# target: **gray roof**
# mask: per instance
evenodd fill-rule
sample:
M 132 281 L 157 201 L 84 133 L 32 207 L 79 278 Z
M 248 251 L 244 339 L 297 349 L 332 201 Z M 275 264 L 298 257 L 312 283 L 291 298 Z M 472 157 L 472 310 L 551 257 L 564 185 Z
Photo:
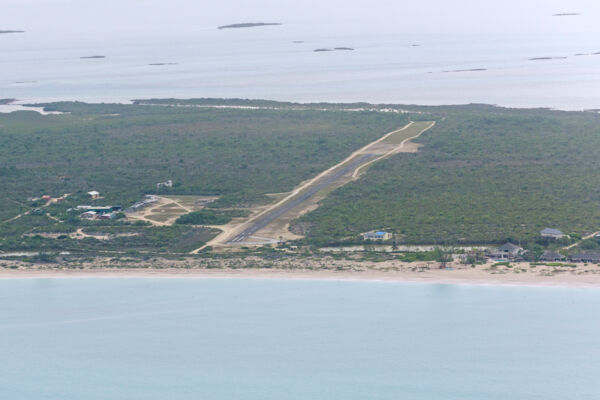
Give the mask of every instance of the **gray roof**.
M 543 254 L 540 258 L 542 260 L 551 260 L 560 259 L 564 258 L 564 256 L 558 252 L 547 250 L 545 250 Z
M 590 252 L 586 253 L 583 253 L 575 254 L 570 257 L 570 259 L 575 260 L 591 260 L 600 261 L 600 253 L 596 252 Z
M 512 251 L 519 250 L 522 248 L 519 246 L 508 242 L 497 249 L 500 251 Z
M 554 235 L 563 235 L 565 234 L 561 231 L 557 229 L 551 228 L 546 228 L 541 231 L 541 234 Z

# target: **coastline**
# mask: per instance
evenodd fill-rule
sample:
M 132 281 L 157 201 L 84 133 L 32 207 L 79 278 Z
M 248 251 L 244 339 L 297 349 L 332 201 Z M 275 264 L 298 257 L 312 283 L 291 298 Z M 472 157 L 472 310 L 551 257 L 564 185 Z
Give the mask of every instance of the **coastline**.
M 259 96 L 247 98 L 253 100 L 296 103 L 301 106 L 308 106 L 320 103 L 335 105 L 348 106 L 358 103 L 364 103 L 374 106 L 419 107 L 457 107 L 475 104 L 501 108 L 529 110 L 544 109 L 553 111 L 576 112 L 598 112 L 600 105 L 596 107 L 577 105 L 538 103 L 524 105 L 519 103 L 488 101 L 483 102 L 466 100 L 462 101 L 414 101 L 408 98 L 391 100 L 382 98 L 360 99 L 350 97 L 346 99 L 328 98 L 308 100 L 303 97 L 278 97 Z M 139 97 L 135 95 L 130 96 L 112 97 L 98 96 L 94 97 L 66 96 L 35 97 L 31 96 L 21 97 L 7 105 L 0 105 L 0 112 L 7 113 L 19 110 L 27 110 L 38 111 L 38 105 L 43 104 L 65 102 L 82 102 L 88 104 L 105 104 L 132 105 L 136 99 L 165 99 L 186 100 L 200 98 L 209 98 L 226 101 L 237 97 L 222 95 L 214 95 L 208 96 L 202 93 L 192 96 L 181 95 L 173 96 L 157 93 L 158 94 Z M 251 109 L 255 107 L 249 107 L 226 105 L 224 106 L 203 106 L 199 108 L 213 108 Z M 11 105 L 16 109 L 8 109 Z M 28 103 L 32 106 L 23 106 Z M 43 111 L 39 113 L 46 115 Z
M 489 286 L 557 287 L 572 288 L 600 288 L 600 270 L 582 274 L 578 267 L 568 271 L 564 271 L 551 275 L 544 275 L 546 270 L 540 266 L 539 273 L 525 272 L 491 272 L 480 266 L 476 268 L 466 267 L 451 270 L 435 269 L 413 271 L 414 265 L 394 270 L 368 268 L 340 270 L 333 269 L 283 268 L 228 268 L 209 268 L 195 267 L 189 268 L 143 265 L 135 267 L 118 267 L 96 266 L 74 267 L 55 265 L 20 266 L 14 269 L 3 263 L 0 270 L 0 279 L 24 279 L 105 278 L 216 279 L 298 280 L 349 281 L 463 285 Z

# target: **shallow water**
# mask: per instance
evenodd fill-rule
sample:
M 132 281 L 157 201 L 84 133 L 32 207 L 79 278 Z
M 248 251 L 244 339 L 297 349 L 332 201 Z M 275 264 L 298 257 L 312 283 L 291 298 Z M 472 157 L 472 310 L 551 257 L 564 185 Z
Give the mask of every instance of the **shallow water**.
M 599 289 L 576 289 L 410 284 L 374 282 L 196 279 L 148 279 L 87 278 L 81 279 L 0 279 L 0 397 L 10 399 L 97 399 L 116 398 L 139 399 L 419 399 L 595 399 L 600 391 L 600 352 Z
M 413 4 L 377 0 L 362 6 L 332 1 L 311 1 L 303 7 L 297 3 L 256 0 L 254 8 L 233 0 L 211 5 L 175 0 L 167 6 L 158 1 L 106 2 L 49 0 L 32 5 L 31 1 L 5 0 L 11 3 L 3 9 L 2 26 L 24 29 L 27 33 L 0 35 L 0 98 L 15 98 L 26 101 L 71 99 L 93 101 L 125 101 L 136 98 L 163 97 L 234 97 L 300 101 L 357 101 L 428 104 L 487 103 L 522 107 L 544 106 L 565 109 L 600 109 L 600 55 L 574 56 L 600 52 L 599 4 L 591 1 L 572 1 L 568 6 L 583 13 L 579 16 L 558 18 L 551 15 L 565 5 L 556 1 L 547 2 L 507 0 L 492 7 L 474 6 L 474 2 L 437 2 L 429 0 Z M 266 19 L 283 22 L 283 26 L 218 30 L 217 26 L 226 23 Z M 314 52 L 317 48 L 340 47 L 352 47 L 356 51 Z M 564 59 L 530 61 L 534 57 L 568 57 Z M 92 55 L 104 55 L 106 59 L 80 59 Z M 176 63 L 172 65 L 148 65 L 156 63 Z

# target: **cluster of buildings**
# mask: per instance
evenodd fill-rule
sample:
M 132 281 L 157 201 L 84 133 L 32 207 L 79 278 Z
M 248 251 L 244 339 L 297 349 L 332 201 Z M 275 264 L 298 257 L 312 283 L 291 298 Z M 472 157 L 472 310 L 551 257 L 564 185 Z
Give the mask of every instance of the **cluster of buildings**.
M 581 263 L 600 263 L 600 252 L 591 252 L 579 253 L 566 256 L 557 251 L 545 250 L 543 254 L 539 257 L 539 261 L 544 262 L 556 262 L 567 261 Z M 488 256 L 499 261 L 523 261 L 523 257 L 526 252 L 522 247 L 511 243 L 506 243 L 494 251 L 488 254 Z
M 481 254 L 481 256 L 493 259 L 499 261 L 524 261 L 524 257 L 527 252 L 524 248 L 519 245 L 508 242 L 495 249 L 491 250 Z M 600 263 L 600 252 L 589 252 L 574 254 L 566 256 L 556 251 L 547 250 L 540 256 L 539 261 L 546 262 L 558 262 L 562 261 L 596 263 Z M 385 231 L 369 231 L 361 234 L 364 241 L 387 241 L 393 239 L 393 234 Z M 551 228 L 545 228 L 540 232 L 540 236 L 547 239 L 556 240 L 568 237 L 568 235 L 557 229 Z
M 85 210 L 79 215 L 81 219 L 91 220 L 101 220 L 112 219 L 116 218 L 117 214 L 122 210 L 122 206 L 99 206 L 81 205 L 77 206 L 77 210 Z

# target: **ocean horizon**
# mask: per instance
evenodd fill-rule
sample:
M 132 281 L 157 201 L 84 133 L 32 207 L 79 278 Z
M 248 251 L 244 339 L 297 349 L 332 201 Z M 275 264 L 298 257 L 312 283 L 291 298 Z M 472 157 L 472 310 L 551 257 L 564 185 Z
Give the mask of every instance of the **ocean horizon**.
M 568 110 L 600 109 L 600 32 L 594 27 L 600 10 L 588 8 L 579 16 L 556 18 L 549 4 L 515 17 L 511 0 L 490 15 L 480 14 L 476 21 L 460 7 L 450 7 L 445 16 L 432 14 L 418 5 L 397 8 L 406 17 L 402 25 L 382 24 L 380 20 L 393 21 L 393 16 L 382 13 L 387 6 L 375 7 L 361 19 L 346 17 L 344 9 L 323 7 L 318 14 L 303 8 L 301 14 L 285 13 L 275 7 L 204 13 L 199 10 L 197 17 L 178 15 L 179 23 L 147 22 L 138 19 L 123 21 L 124 16 L 145 13 L 132 3 L 119 4 L 120 13 L 116 15 L 101 7 L 96 11 L 115 22 L 108 29 L 82 5 L 72 7 L 68 15 L 60 12 L 62 5 L 59 0 L 50 0 L 37 6 L 54 18 L 32 22 L 27 2 L 14 2 L 0 22 L 3 26 L 24 29 L 24 33 L 0 34 L 0 98 L 14 98 L 23 103 L 71 100 L 93 102 L 122 102 L 146 98 L 245 98 L 303 102 L 359 102 L 434 105 L 481 103 L 512 107 L 545 107 Z M 223 24 L 261 20 L 283 23 L 277 26 L 230 29 L 216 29 Z M 513 24 L 513 29 L 498 28 L 498 23 Z M 442 21 L 449 26 L 443 31 L 434 23 Z M 425 17 L 432 19 L 429 24 L 418 23 Z M 340 18 L 327 17 L 327 12 L 335 12 Z M 161 7 L 152 1 L 147 8 Z M 314 51 L 338 48 L 353 50 Z

